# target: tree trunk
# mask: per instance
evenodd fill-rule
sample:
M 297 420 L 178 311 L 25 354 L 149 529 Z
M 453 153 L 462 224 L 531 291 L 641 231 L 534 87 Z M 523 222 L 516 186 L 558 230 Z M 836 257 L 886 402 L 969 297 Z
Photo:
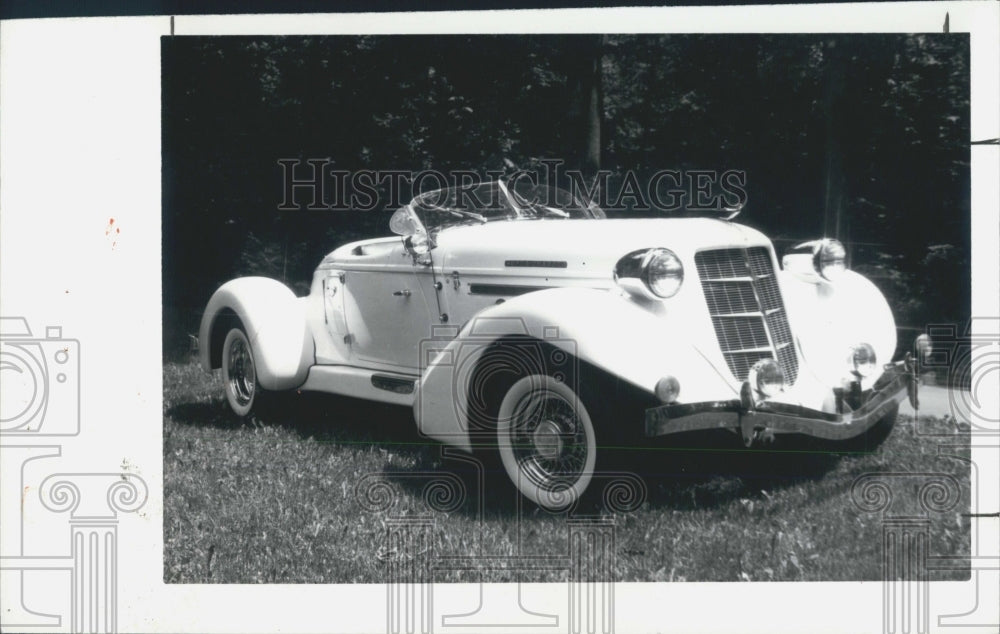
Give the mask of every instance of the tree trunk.
M 589 178 L 593 178 L 601 168 L 601 135 L 603 102 L 602 79 L 602 61 L 603 35 L 595 35 L 592 45 L 591 58 L 588 62 L 584 78 L 583 95 L 586 105 L 584 112 L 584 141 L 581 164 L 584 174 Z
M 567 69 L 567 79 L 570 90 L 570 103 L 566 113 L 566 134 L 567 166 L 571 169 L 578 169 L 589 182 L 601 168 L 603 93 L 602 88 L 602 61 L 603 35 L 580 36 L 580 45 L 571 49 L 573 55 Z

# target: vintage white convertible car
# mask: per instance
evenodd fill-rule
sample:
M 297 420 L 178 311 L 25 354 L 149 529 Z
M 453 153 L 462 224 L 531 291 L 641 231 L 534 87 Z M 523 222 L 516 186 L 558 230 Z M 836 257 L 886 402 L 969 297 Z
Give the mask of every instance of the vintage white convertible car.
M 863 439 L 873 445 L 889 432 L 904 397 L 915 401 L 917 362 L 930 348 L 924 339 L 917 357 L 889 363 L 897 344 L 891 308 L 872 282 L 845 268 L 845 248 L 834 239 L 821 239 L 795 247 L 778 263 L 770 239 L 752 228 L 717 218 L 607 219 L 599 207 L 581 202 L 561 189 L 495 182 L 423 193 L 393 215 L 389 228 L 398 235 L 346 244 L 325 257 L 315 272 L 309 296 L 299 297 L 275 279 L 245 277 L 225 283 L 210 299 L 200 325 L 200 360 L 207 370 L 222 368 L 227 400 L 235 413 L 246 417 L 267 391 L 313 390 L 411 406 L 421 434 L 467 451 L 482 450 L 499 461 L 519 492 L 543 507 L 559 509 L 579 498 L 601 466 L 607 447 L 649 443 L 652 437 L 715 428 L 728 429 L 747 446 L 772 441 L 776 434 L 796 434 L 831 440 Z

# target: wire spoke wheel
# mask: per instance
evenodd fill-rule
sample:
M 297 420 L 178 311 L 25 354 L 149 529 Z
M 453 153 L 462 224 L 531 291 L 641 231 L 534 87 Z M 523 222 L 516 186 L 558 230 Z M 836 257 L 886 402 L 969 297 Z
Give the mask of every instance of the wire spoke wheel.
M 596 443 L 593 425 L 587 411 L 574 392 L 565 384 L 545 375 L 533 375 L 517 381 L 508 391 L 501 404 L 498 419 L 498 450 L 504 467 L 513 483 L 521 493 L 544 508 L 557 510 L 567 507 L 580 497 L 592 478 L 596 457 Z
M 580 477 L 586 464 L 587 442 L 585 430 L 571 404 L 563 397 L 553 392 L 538 390 L 524 397 L 517 406 L 512 424 L 512 447 L 521 471 L 541 487 L 552 489 L 567 488 Z
M 252 356 L 244 340 L 238 338 L 230 349 L 229 362 L 230 371 L 229 382 L 235 396 L 241 404 L 248 404 L 252 399 L 255 386 L 255 371 Z
M 235 413 L 240 416 L 245 416 L 250 413 L 257 396 L 257 380 L 256 369 L 252 349 L 244 331 L 238 328 L 233 328 L 227 335 L 223 348 L 223 371 L 227 400 Z

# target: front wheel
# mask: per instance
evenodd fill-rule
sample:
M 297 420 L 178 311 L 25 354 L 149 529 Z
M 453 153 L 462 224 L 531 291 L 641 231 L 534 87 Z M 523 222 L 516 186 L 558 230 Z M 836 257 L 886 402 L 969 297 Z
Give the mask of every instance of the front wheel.
M 226 398 L 233 412 L 240 417 L 245 417 L 251 413 L 255 403 L 259 398 L 260 389 L 257 381 L 256 368 L 251 345 L 243 329 L 238 327 L 230 330 L 224 340 L 222 355 L 222 369 L 224 381 Z
M 521 494 L 545 509 L 562 511 L 578 500 L 591 482 L 597 458 L 597 446 L 594 424 L 584 404 L 570 387 L 551 376 L 537 374 L 521 378 L 508 389 L 499 407 L 496 429 L 499 455 L 507 475 Z

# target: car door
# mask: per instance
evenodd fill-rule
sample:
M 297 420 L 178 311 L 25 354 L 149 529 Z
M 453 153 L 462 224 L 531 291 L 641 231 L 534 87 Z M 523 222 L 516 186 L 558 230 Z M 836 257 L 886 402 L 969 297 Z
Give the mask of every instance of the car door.
M 350 338 L 344 308 L 344 292 L 343 287 L 346 276 L 345 271 L 338 269 L 325 269 L 322 274 L 321 285 L 321 298 L 325 332 L 325 336 L 315 336 L 316 347 L 315 351 L 317 364 L 341 364 L 350 359 Z
M 416 372 L 419 366 L 419 348 L 421 340 L 430 337 L 432 319 L 437 317 L 436 297 L 430 268 L 415 263 L 398 237 L 380 241 L 374 241 L 361 247 L 343 276 L 344 308 L 352 358 L 360 365 L 372 367 L 387 366 L 401 372 Z

